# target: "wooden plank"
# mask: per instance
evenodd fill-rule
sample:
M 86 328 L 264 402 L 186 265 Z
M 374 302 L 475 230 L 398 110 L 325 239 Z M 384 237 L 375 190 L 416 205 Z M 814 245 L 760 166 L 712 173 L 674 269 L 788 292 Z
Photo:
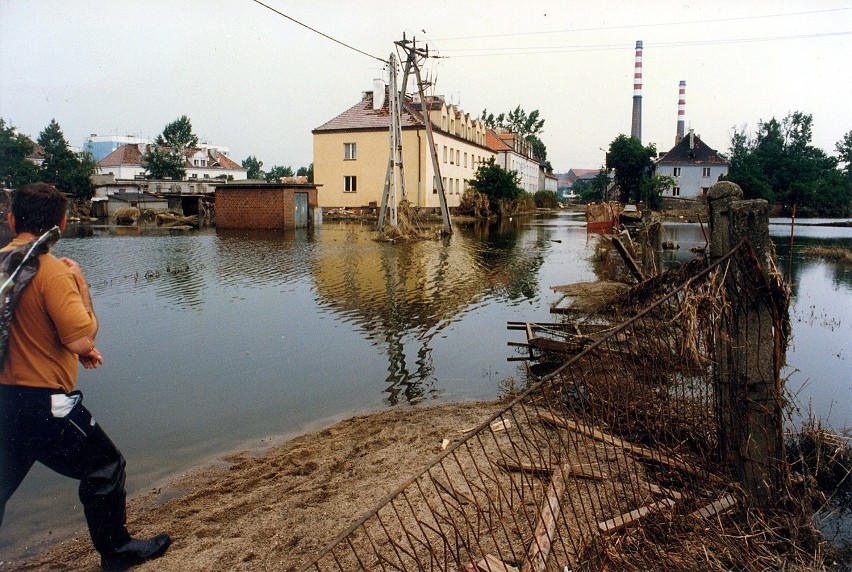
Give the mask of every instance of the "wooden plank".
M 539 515 L 531 544 L 521 568 L 521 572 L 545 572 L 547 559 L 550 553 L 557 523 L 557 518 L 561 511 L 561 501 L 566 489 L 565 475 L 568 471 L 557 468 L 552 474 L 545 501 Z M 562 469 L 567 469 L 567 464 Z
M 551 474 L 556 467 L 549 465 L 543 465 L 535 463 L 514 461 L 512 460 L 500 460 L 495 463 L 500 467 L 511 472 L 527 472 L 536 475 L 546 476 Z M 580 464 L 567 464 L 562 466 L 564 471 L 571 476 L 601 480 L 605 478 L 604 474 L 588 465 Z
M 737 499 L 732 495 L 726 495 L 726 496 L 690 514 L 689 517 L 694 519 L 699 518 L 709 519 L 728 510 L 737 503 Z
M 481 572 L 518 572 L 517 568 L 511 566 L 506 564 L 496 557 L 487 553 L 483 559 L 476 563 L 476 568 Z
M 672 506 L 676 503 L 673 499 L 667 498 L 623 514 L 603 522 L 598 523 L 598 529 L 603 533 L 609 534 L 630 525 L 655 512 Z
M 680 500 L 683 495 L 679 492 L 668 488 L 664 488 L 654 483 L 650 483 L 649 487 L 652 493 L 657 496 L 664 497 L 670 497 L 676 500 Z
M 541 420 L 552 425 L 575 431 L 594 439 L 623 449 L 633 455 L 683 471 L 700 477 L 715 478 L 698 468 L 675 457 L 631 443 L 592 427 L 569 420 L 546 411 L 539 410 L 538 415 Z
M 618 237 L 612 237 L 611 240 L 617 251 L 624 261 L 631 273 L 639 282 L 643 282 L 645 278 L 640 268 L 623 243 Z

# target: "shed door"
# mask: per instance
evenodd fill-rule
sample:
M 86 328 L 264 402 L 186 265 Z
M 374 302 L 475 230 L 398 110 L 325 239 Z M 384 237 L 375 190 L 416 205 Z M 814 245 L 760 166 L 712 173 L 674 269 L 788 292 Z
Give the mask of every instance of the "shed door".
M 294 224 L 295 228 L 302 228 L 308 226 L 308 193 L 294 193 L 294 206 L 295 210 L 294 215 Z

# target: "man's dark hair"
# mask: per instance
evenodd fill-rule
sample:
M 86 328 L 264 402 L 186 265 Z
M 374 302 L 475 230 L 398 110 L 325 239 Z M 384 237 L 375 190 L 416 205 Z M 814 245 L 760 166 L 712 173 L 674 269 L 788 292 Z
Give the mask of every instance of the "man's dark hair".
M 28 232 L 36 235 L 40 235 L 54 226 L 59 224 L 65 214 L 68 199 L 52 185 L 40 182 L 25 185 L 13 193 L 12 202 L 12 211 L 15 221 L 15 233 Z

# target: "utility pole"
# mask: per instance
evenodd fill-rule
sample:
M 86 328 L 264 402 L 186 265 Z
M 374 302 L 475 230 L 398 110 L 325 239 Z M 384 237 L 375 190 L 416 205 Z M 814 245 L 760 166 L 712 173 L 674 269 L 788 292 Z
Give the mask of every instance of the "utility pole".
M 397 189 L 398 184 L 401 192 L 401 198 L 406 199 L 402 140 L 400 122 L 400 93 L 397 89 L 397 81 L 396 58 L 393 52 L 388 59 L 389 71 L 389 114 L 390 118 L 389 141 L 389 157 L 378 223 L 379 233 L 384 230 L 387 213 L 390 212 L 390 225 L 398 226 L 397 206 L 398 208 Z M 404 97 L 404 90 L 401 95 Z
M 390 103 L 391 122 L 390 127 L 390 156 L 379 220 L 379 230 L 383 230 L 387 209 L 391 211 L 391 224 L 396 224 L 396 198 L 394 194 L 396 186 L 397 164 L 401 178 L 402 198 L 406 198 L 404 187 L 404 171 L 402 165 L 402 141 L 400 123 L 400 111 L 405 102 L 405 94 L 408 77 L 413 72 L 416 80 L 428 145 L 434 173 L 434 184 L 438 193 L 444 231 L 447 235 L 452 233 L 451 221 L 437 154 L 434 143 L 434 137 L 425 90 L 426 83 L 422 80 L 420 72 L 420 63 L 429 57 L 428 46 L 424 49 L 417 49 L 415 40 L 407 40 L 403 34 L 403 40 L 395 42 L 406 54 L 406 60 L 401 89 L 396 92 L 396 78 L 395 57 L 391 55 L 390 90 L 391 94 Z M 388 203 L 394 203 L 392 207 L 388 207 Z

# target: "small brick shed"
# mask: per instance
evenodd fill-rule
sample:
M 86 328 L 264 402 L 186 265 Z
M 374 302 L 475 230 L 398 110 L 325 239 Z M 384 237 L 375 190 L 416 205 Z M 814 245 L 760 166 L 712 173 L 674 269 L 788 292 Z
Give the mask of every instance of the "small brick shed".
M 313 220 L 314 213 L 318 207 L 317 200 L 317 186 L 313 184 L 233 181 L 217 185 L 215 193 L 216 224 L 217 228 L 245 229 L 290 229 L 309 226 Z

